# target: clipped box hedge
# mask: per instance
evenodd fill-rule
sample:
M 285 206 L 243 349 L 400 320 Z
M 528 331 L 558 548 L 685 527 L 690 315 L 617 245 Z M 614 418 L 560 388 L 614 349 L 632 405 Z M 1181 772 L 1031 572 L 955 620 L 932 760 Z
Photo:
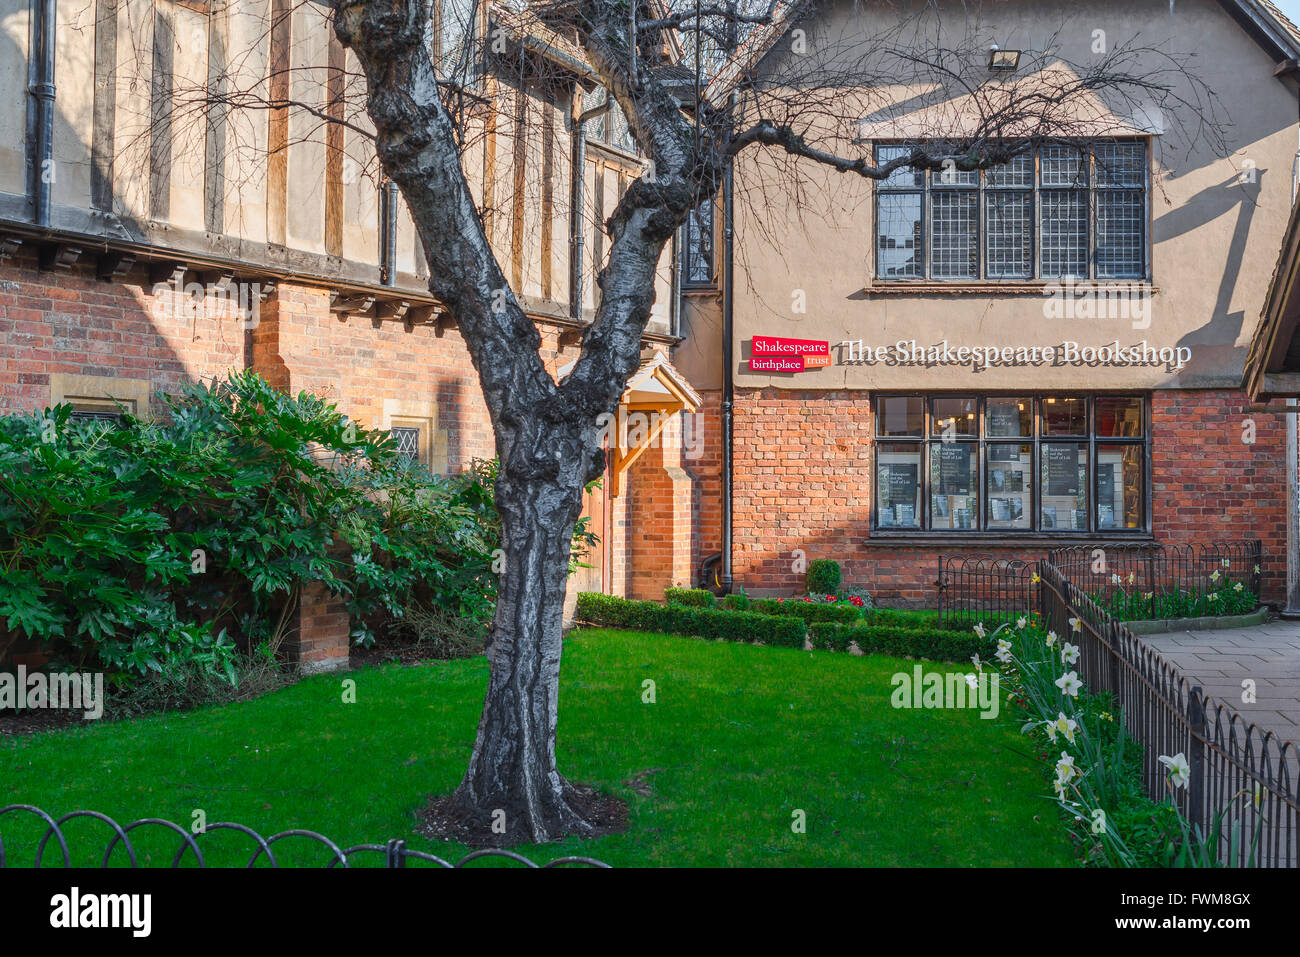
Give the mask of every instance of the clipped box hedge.
M 668 603 L 685 606 L 711 608 L 715 606 L 716 599 L 713 593 L 705 589 L 694 589 L 669 587 L 665 589 L 665 599 Z
M 648 601 L 634 601 L 598 593 L 583 593 L 578 595 L 575 619 L 593 625 L 739 642 L 752 642 L 803 649 L 807 626 L 801 619 L 766 615 L 751 612 L 729 611 L 672 604 L 663 605 Z
M 835 622 L 843 624 L 854 624 L 863 621 L 861 610 L 852 605 L 827 603 L 797 599 L 787 599 L 783 601 L 778 599 L 753 599 L 750 604 L 751 611 L 769 615 L 798 617 L 810 624 L 816 622 Z
M 811 625 L 811 643 L 814 648 L 842 651 L 847 651 L 851 641 L 865 654 L 878 653 L 901 657 L 921 658 L 938 661 L 966 662 L 977 653 L 983 658 L 991 657 L 995 649 L 995 643 L 991 637 L 980 638 L 972 631 L 961 632 L 936 628 L 906 627 L 871 625 L 847 626 L 829 622 L 818 622 Z

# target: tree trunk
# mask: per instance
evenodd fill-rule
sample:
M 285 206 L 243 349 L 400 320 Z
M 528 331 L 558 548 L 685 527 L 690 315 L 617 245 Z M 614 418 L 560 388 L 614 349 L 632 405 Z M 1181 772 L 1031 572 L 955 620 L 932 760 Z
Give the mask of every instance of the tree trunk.
M 570 834 L 589 835 L 592 829 L 570 802 L 574 789 L 558 771 L 555 752 L 564 601 L 573 526 L 581 509 L 582 485 L 570 489 L 552 477 L 516 478 L 503 469 L 497 484 L 496 497 L 501 516 L 504 565 L 488 648 L 491 677 L 469 767 L 452 801 L 462 820 L 492 843 L 548 842 Z

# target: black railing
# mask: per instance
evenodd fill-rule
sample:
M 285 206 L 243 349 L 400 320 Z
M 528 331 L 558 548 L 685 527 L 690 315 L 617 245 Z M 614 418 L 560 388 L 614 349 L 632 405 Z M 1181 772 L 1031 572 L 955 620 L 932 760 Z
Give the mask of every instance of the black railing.
M 941 626 L 955 628 L 1006 621 L 1037 607 L 1037 585 L 1035 578 L 1039 571 L 1039 563 L 979 557 L 946 558 L 941 554 L 938 559 L 938 612 Z
M 1058 548 L 1049 552 L 1046 560 L 1062 571 L 1066 578 L 1091 596 L 1105 595 L 1115 600 L 1112 613 L 1131 619 L 1198 617 L 1222 611 L 1218 598 L 1223 589 L 1241 584 L 1245 597 L 1256 603 L 1260 595 L 1262 547 L 1259 540 L 1184 544 L 1092 544 Z
M 343 848 L 325 836 L 313 831 L 300 829 L 288 830 L 266 837 L 242 824 L 223 822 L 206 825 L 196 834 L 174 822 L 159 818 L 143 818 L 124 825 L 99 812 L 83 810 L 70 812 L 56 819 L 41 809 L 30 805 L 12 804 L 0 808 L 0 818 L 15 812 L 27 812 L 41 819 L 47 826 L 35 849 L 32 867 L 41 868 L 52 839 L 56 844 L 64 868 L 73 867 L 68 840 L 62 826 L 72 820 L 89 818 L 106 824 L 112 832 L 98 865 L 104 869 L 122 861 L 132 868 L 140 867 L 139 855 L 130 838 L 131 833 L 142 827 L 157 827 L 171 832 L 180 840 L 175 853 L 170 859 L 170 866 L 176 868 L 184 865 L 203 868 L 207 863 L 199 842 L 203 836 L 218 831 L 235 831 L 249 838 L 255 847 L 245 866 L 250 868 L 259 865 L 280 867 L 272 846 L 288 838 L 300 838 L 314 841 L 329 852 L 320 866 L 350 868 L 353 859 L 366 855 L 381 855 L 384 868 L 405 868 L 409 860 L 449 869 L 462 867 L 472 861 L 488 858 L 500 858 L 532 868 L 546 868 L 569 865 L 609 868 L 608 864 L 586 857 L 564 857 L 539 865 L 520 854 L 504 849 L 483 849 L 472 852 L 454 863 L 431 853 L 412 849 L 400 838 L 381 843 L 361 844 Z M 6 856 L 3 828 L 0 828 L 0 870 L 10 865 Z
M 1168 793 L 1166 770 L 1158 758 L 1183 754 L 1188 760 L 1191 776 L 1186 788 L 1175 789 L 1173 797 L 1189 822 L 1207 835 L 1217 827 L 1224 836 L 1217 847 L 1220 864 L 1297 867 L 1297 839 L 1300 817 L 1296 786 L 1300 765 L 1295 744 L 1249 722 L 1229 706 L 1207 697 L 1174 667 L 1100 606 L 1051 559 L 1042 562 L 1039 608 L 1044 628 L 1055 631 L 1080 647 L 1079 677 L 1092 692 L 1110 692 L 1130 734 L 1143 745 L 1143 771 L 1146 790 L 1153 799 L 1162 800 Z M 1191 582 L 1195 567 L 1179 561 L 1165 566 L 1184 576 L 1173 581 Z M 1078 562 L 1066 565 L 1079 575 Z M 1229 835 L 1240 834 L 1234 845 Z

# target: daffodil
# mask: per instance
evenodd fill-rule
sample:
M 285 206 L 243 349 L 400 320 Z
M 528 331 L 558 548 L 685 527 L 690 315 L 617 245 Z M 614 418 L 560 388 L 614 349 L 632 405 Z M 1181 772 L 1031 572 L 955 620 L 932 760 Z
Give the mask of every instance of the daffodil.
M 1254 574 L 1258 575 L 1260 572 L 1260 567 L 1257 563 L 1253 568 Z
M 1054 724 L 1054 729 L 1064 736 L 1069 743 L 1073 744 L 1075 740 L 1075 732 L 1078 724 L 1072 719 L 1067 717 L 1063 712 L 1060 712 Z
M 1047 647 L 1051 648 L 1056 644 L 1058 637 L 1055 631 L 1049 631 L 1045 640 Z
M 1127 577 L 1127 582 L 1131 585 L 1135 583 L 1135 572 L 1130 572 Z
M 977 622 L 973 629 L 975 634 L 981 639 L 985 638 L 986 634 L 986 631 L 982 623 Z
M 1212 582 L 1217 582 L 1221 576 L 1221 573 L 1216 569 L 1209 577 Z
M 1041 582 L 1041 576 L 1037 572 L 1033 572 L 1031 576 L 1031 582 L 1036 584 Z
M 1011 645 L 1010 641 L 1006 639 L 999 639 L 997 643 L 997 649 L 995 653 L 997 660 L 1003 664 L 1009 664 L 1012 658 Z
M 974 690 L 978 688 L 978 675 L 971 673 L 969 673 L 964 676 L 966 683 L 970 689 Z
M 971 660 L 978 672 L 982 672 L 982 663 L 978 653 L 972 656 Z
M 1017 624 L 1017 629 L 1024 629 L 1027 624 L 1027 618 L 1023 616 L 1018 619 Z
M 1122 581 L 1121 576 L 1117 573 L 1113 573 L 1111 576 L 1111 583 L 1115 585 L 1121 585 Z
M 1077 697 L 1082 685 L 1076 671 L 1072 670 L 1067 672 L 1053 683 L 1066 695 L 1072 697 Z
M 1184 753 L 1180 752 L 1172 757 L 1165 755 L 1159 756 L 1158 761 L 1168 769 L 1168 777 L 1171 784 L 1176 788 L 1186 787 L 1190 780 L 1190 767 Z
M 1054 724 L 1050 722 L 1044 722 L 1043 725 L 1049 739 L 1049 743 L 1054 744 L 1056 743 L 1057 735 L 1057 730 Z
M 1240 593 L 1243 589 L 1243 585 L 1240 581 L 1234 584 L 1234 591 Z
M 1143 595 L 1145 600 L 1149 600 L 1153 597 L 1153 593 L 1152 592 L 1148 592 Z
M 1075 765 L 1073 756 L 1065 751 L 1061 751 L 1061 757 L 1055 765 L 1058 780 L 1063 784 L 1069 783 L 1078 773 Z
M 1082 630 L 1082 622 L 1080 618 L 1076 617 L 1069 618 L 1069 625 L 1073 631 L 1078 632 Z
M 1080 655 L 1080 650 L 1079 646 L 1067 642 L 1062 645 L 1061 655 L 1062 663 L 1072 665 L 1076 663 Z
M 1224 557 L 1221 562 L 1222 567 L 1227 568 L 1231 568 L 1231 563 L 1230 558 Z
M 1099 714 L 1099 718 L 1104 721 L 1113 722 L 1115 717 L 1108 712 L 1103 711 Z

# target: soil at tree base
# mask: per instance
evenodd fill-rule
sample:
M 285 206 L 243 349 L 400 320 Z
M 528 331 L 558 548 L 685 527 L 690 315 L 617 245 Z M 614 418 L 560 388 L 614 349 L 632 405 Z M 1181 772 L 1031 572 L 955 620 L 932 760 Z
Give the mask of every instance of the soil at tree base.
M 499 848 L 520 844 L 520 840 L 507 834 L 493 833 L 490 824 L 484 825 L 481 817 L 468 814 L 454 804 L 454 794 L 430 799 L 426 806 L 418 815 L 420 822 L 415 829 L 419 835 L 437 840 L 461 843 L 472 848 Z M 594 838 L 627 830 L 629 821 L 628 808 L 624 801 L 611 795 L 604 794 L 584 785 L 571 784 L 567 799 L 570 808 L 592 828 L 584 837 Z M 570 835 L 560 833 L 555 839 L 560 839 Z

